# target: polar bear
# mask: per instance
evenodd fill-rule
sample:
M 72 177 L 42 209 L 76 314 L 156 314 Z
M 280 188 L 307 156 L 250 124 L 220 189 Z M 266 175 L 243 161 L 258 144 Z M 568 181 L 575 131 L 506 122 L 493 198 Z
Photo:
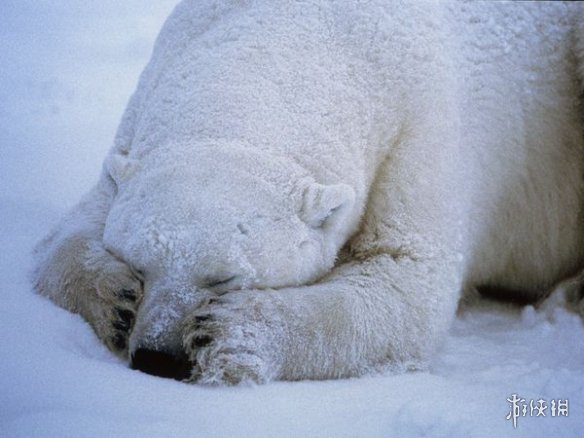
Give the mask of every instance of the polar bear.
M 472 289 L 537 301 L 559 281 L 578 272 L 583 266 L 584 146 L 582 91 L 584 49 L 582 5 L 569 3 L 394 2 L 374 0 L 365 3 L 183 0 L 176 8 L 160 34 L 152 57 L 130 102 L 97 185 L 36 249 L 35 288 L 59 305 L 83 316 L 110 349 L 129 361 L 132 367 L 152 374 L 207 384 L 349 377 L 380 369 L 404 370 L 425 368 L 453 319 L 462 291 Z

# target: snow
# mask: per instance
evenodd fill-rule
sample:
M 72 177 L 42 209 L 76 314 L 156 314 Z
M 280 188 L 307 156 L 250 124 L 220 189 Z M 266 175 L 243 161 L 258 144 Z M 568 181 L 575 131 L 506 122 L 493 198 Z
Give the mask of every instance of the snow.
M 0 356 L 0 436 L 13 437 L 263 436 L 386 437 L 581 436 L 584 420 L 584 329 L 581 319 L 558 308 L 539 313 L 530 307 L 522 311 L 486 304 L 459 317 L 428 372 L 371 376 L 358 379 L 317 382 L 280 382 L 256 387 L 214 388 L 187 385 L 133 371 L 105 349 L 82 319 L 33 294 L 27 278 L 31 247 L 95 181 L 126 102 L 149 55 L 151 44 L 174 1 L 104 0 L 92 3 L 66 0 L 5 0 L 0 7 L 0 59 L 0 176 L 0 331 L 3 335 Z M 506 418 L 512 393 L 528 400 L 569 400 L 569 417 L 550 417 L 519 417 L 516 430 Z

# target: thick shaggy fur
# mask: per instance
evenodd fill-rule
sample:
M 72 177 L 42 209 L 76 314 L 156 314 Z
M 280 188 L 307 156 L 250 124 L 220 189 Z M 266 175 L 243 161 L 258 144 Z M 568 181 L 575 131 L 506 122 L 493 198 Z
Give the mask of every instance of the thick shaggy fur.
M 163 28 L 152 57 L 130 102 L 99 183 L 36 250 L 36 289 L 70 311 L 80 313 L 112 350 L 137 362 L 147 352 L 160 352 L 182 364 L 181 376 L 202 383 L 333 378 L 358 375 L 379 367 L 424 367 L 452 320 L 462 290 L 519 291 L 524 297 L 538 299 L 559 281 L 579 271 L 584 261 L 582 216 L 584 164 L 583 112 L 584 36 L 581 5 L 555 2 L 468 2 L 446 3 L 371 1 L 364 3 L 184 0 Z

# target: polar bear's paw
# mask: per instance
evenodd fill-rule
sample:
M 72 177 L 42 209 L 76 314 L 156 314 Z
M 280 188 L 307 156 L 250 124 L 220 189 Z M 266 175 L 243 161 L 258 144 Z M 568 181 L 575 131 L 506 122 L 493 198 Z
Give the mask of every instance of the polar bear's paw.
M 117 260 L 112 258 L 103 263 L 94 283 L 94 294 L 89 294 L 89 299 L 84 303 L 87 307 L 86 312 L 89 316 L 89 320 L 99 338 L 104 342 L 111 351 L 122 356 L 127 353 L 128 341 L 134 322 L 136 313 L 142 298 L 142 284 L 127 265 Z
M 277 324 L 268 301 L 259 293 L 247 292 L 235 292 L 221 297 L 212 298 L 194 314 L 189 317 L 183 339 L 183 343 L 189 357 L 194 366 L 190 381 L 211 385 L 228 385 L 264 383 L 274 378 L 278 368 L 275 351 L 278 346 L 277 339 L 280 324 Z

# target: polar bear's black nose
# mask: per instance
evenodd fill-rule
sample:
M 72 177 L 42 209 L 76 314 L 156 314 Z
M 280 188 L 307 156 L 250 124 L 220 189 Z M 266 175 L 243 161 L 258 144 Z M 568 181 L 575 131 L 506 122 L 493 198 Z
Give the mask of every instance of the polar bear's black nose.
M 165 352 L 141 348 L 135 351 L 131 359 L 131 368 L 153 375 L 161 377 L 172 378 L 179 380 L 187 379 L 190 376 L 191 366 L 185 355 L 175 355 Z

